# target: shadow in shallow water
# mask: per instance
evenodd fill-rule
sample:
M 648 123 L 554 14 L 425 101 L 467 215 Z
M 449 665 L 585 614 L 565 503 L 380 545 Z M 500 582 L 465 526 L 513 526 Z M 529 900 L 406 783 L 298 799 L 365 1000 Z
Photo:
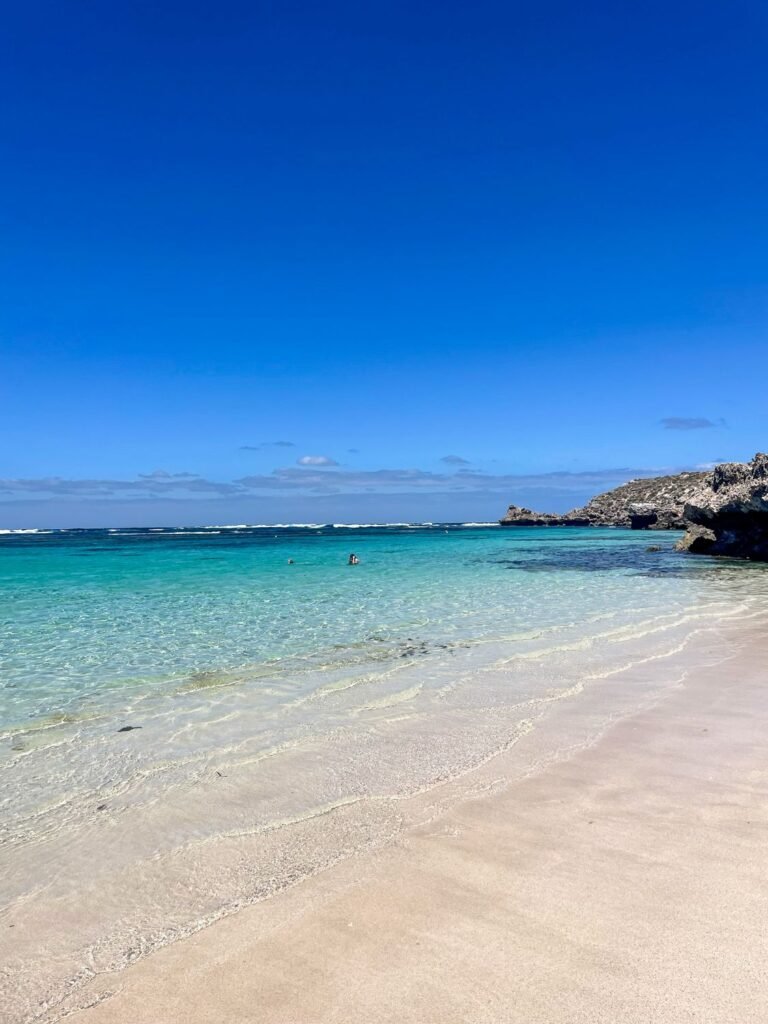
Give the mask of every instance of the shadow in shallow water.
M 730 559 L 707 559 L 678 552 L 667 542 L 657 550 L 639 549 L 635 546 L 589 548 L 563 546 L 554 551 L 545 547 L 526 552 L 523 557 L 490 559 L 491 563 L 505 568 L 531 573 L 570 572 L 623 572 L 629 575 L 655 578 L 670 577 L 696 579 L 729 577 L 735 572 L 764 571 L 758 564 Z

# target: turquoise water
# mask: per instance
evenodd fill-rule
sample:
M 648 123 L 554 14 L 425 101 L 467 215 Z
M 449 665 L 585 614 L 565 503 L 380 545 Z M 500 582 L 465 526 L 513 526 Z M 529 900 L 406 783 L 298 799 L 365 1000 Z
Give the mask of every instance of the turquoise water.
M 42 1007 L 63 1007 L 96 973 L 120 969 L 142 955 L 365 849 L 388 843 L 475 787 L 502 784 L 509 771 L 528 774 L 684 680 L 697 664 L 717 664 L 734 645 L 735 630 L 768 622 L 768 567 L 681 555 L 674 550 L 675 535 L 592 529 L 514 529 L 450 524 L 441 526 L 233 528 L 0 534 L 0 1001 L 13 1021 L 39 1020 Z
M 229 674 L 255 686 L 264 673 L 320 663 L 327 666 L 402 654 L 402 645 L 471 642 L 580 621 L 605 613 L 635 612 L 661 601 L 686 603 L 692 590 L 675 576 L 691 563 L 666 546 L 662 553 L 646 553 L 649 535 L 621 531 L 516 529 L 445 527 L 227 529 L 160 531 L 81 531 L 0 537 L 0 583 L 3 605 L 0 621 L 0 728 L 11 728 L 64 715 L 78 716 L 128 708 L 141 698 L 226 680 Z M 357 567 L 345 564 L 352 549 L 361 557 Z M 623 586 L 626 575 L 636 580 L 630 592 Z

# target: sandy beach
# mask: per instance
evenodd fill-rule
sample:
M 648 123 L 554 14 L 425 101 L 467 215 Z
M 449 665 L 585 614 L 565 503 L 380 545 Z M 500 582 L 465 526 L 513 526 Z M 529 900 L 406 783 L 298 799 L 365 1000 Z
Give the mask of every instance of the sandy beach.
M 501 762 L 488 765 L 482 783 L 488 790 L 417 826 L 391 847 L 344 862 L 260 905 L 252 906 L 115 974 L 98 976 L 69 1007 L 69 1020 L 84 1024 L 207 1024 L 218 1021 L 287 1024 L 345 1024 L 352 1021 L 463 1024 L 618 1024 L 746 1024 L 768 1020 L 768 770 L 764 739 L 768 733 L 767 640 L 754 634 L 735 645 L 720 663 L 701 670 L 591 737 L 586 699 L 561 710 L 563 745 L 556 755 L 514 782 L 503 778 Z

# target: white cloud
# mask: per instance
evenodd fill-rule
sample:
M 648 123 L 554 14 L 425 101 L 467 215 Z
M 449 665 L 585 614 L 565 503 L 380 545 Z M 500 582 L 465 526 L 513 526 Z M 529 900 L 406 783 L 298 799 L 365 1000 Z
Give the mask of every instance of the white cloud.
M 81 498 L 86 501 L 128 499 L 132 501 L 162 498 L 191 502 L 212 498 L 241 498 L 336 494 L 350 496 L 365 494 L 450 496 L 467 493 L 497 497 L 501 502 L 515 501 L 523 493 L 536 493 L 544 506 L 549 506 L 548 495 L 564 500 L 569 493 L 574 496 L 573 505 L 580 503 L 583 495 L 607 490 L 633 478 L 659 475 L 675 470 L 663 469 L 612 468 L 575 473 L 564 471 L 536 474 L 490 474 L 461 467 L 455 472 L 433 472 L 415 468 L 364 470 L 343 469 L 327 456 L 305 456 L 298 466 L 277 468 L 270 473 L 248 475 L 232 481 L 212 481 L 189 473 L 173 473 L 163 469 L 140 475 L 134 480 L 106 479 L 67 479 L 56 477 L 29 479 L 0 479 L 0 500 L 16 501 L 26 497 L 47 501 L 58 498 L 71 499 Z
M 301 466 L 316 467 L 334 467 L 340 465 L 334 460 L 328 456 L 320 455 L 306 455 L 301 457 L 297 460 L 297 464 Z

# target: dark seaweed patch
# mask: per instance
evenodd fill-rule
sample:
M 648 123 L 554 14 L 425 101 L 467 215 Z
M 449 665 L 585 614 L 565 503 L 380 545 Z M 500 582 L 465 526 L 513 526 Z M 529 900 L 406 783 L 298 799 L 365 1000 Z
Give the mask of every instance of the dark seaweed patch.
M 556 553 L 550 551 L 515 559 L 499 559 L 495 563 L 505 568 L 534 573 L 545 572 L 619 572 L 664 575 L 682 570 L 678 556 L 671 547 L 666 551 L 654 553 L 652 557 L 647 553 L 633 548 L 606 547 L 586 549 L 573 548 L 560 548 Z M 667 565 L 663 561 L 667 556 L 670 560 Z

